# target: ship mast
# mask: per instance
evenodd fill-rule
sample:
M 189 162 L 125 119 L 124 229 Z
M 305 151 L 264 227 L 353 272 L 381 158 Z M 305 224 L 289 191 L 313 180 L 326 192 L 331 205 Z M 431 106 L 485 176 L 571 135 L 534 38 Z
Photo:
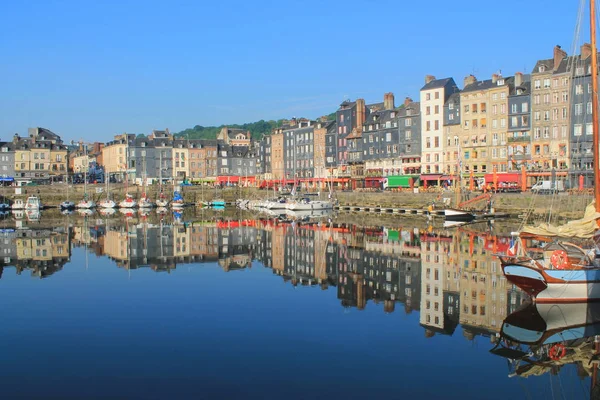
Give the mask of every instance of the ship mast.
M 590 0 L 590 26 L 592 61 L 591 60 L 592 80 L 592 105 L 593 151 L 594 183 L 594 191 L 596 212 L 600 211 L 600 175 L 599 170 L 600 165 L 599 146 L 599 118 L 598 113 L 599 109 L 598 100 L 598 64 L 596 38 L 596 0 Z M 600 225 L 600 220 L 597 221 Z

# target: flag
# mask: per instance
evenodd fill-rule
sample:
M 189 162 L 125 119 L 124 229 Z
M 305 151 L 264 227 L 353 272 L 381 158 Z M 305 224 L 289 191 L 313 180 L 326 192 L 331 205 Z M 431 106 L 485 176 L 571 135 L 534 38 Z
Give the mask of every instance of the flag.
M 517 242 L 514 237 L 511 237 L 509 250 L 508 248 L 507 253 L 507 255 L 510 256 L 516 256 L 517 252 Z

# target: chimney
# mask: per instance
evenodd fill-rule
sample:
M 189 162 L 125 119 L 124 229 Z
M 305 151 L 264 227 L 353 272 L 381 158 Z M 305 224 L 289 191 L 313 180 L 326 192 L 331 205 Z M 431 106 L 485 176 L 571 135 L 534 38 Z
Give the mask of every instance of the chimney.
M 554 62 L 553 69 L 556 70 L 560 64 L 560 62 L 568 55 L 565 51 L 561 49 L 561 46 L 557 45 L 554 48 L 554 57 L 553 55 Z
M 492 75 L 492 82 L 494 85 L 497 81 L 499 77 L 499 75 L 495 73 L 493 74 Z
M 395 108 L 395 99 L 393 93 L 389 92 L 384 94 L 384 109 L 389 110 L 391 110 Z
M 435 76 L 431 75 L 426 75 L 425 78 L 425 84 L 427 84 L 436 79 Z
M 365 111 L 366 113 L 365 100 L 363 99 L 357 99 L 356 102 L 356 126 L 360 128 L 362 131 L 362 127 L 365 122 Z
M 590 44 L 588 43 L 584 43 L 581 47 L 581 52 L 580 50 L 582 60 L 585 60 L 590 57 L 592 53 L 592 49 Z
M 522 85 L 523 81 L 523 74 L 520 72 L 516 72 L 514 78 L 514 83 L 515 87 L 519 87 Z
M 409 97 L 406 97 L 404 101 L 404 105 L 407 106 L 414 101 Z
M 466 87 L 471 84 L 475 83 L 477 80 L 475 76 L 471 74 L 472 75 L 468 75 L 470 76 L 465 77 L 463 83 L 464 83 L 464 87 Z

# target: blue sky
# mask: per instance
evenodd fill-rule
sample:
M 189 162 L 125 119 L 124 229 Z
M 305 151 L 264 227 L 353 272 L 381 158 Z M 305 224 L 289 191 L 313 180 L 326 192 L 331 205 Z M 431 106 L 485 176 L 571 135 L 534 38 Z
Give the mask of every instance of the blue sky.
M 417 97 L 425 75 L 452 76 L 461 87 L 464 76 L 473 73 L 482 80 L 500 69 L 506 76 L 518 71 L 530 72 L 537 58 L 551 58 L 553 46 L 559 44 L 571 54 L 577 13 L 577 1 L 548 3 L 542 0 L 492 2 L 468 0 L 455 1 L 310 1 L 126 1 L 107 0 L 102 2 L 51 0 L 22 2 L 4 2 L 0 16 L 0 83 L 0 140 L 9 138 L 16 132 L 25 133 L 29 126 L 45 126 L 67 139 L 107 140 L 119 132 L 148 133 L 153 129 L 169 128 L 173 132 L 197 125 L 213 125 L 302 116 L 313 118 L 333 112 L 344 98 L 364 97 L 367 102 L 382 101 L 384 92 L 393 91 L 399 104 L 405 96 Z

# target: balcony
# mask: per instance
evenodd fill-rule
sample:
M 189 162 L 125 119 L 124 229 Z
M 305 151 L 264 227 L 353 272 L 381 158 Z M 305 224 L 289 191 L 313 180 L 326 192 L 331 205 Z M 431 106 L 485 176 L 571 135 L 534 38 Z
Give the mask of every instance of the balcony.
M 530 142 L 531 140 L 531 136 L 520 136 L 516 137 L 508 137 L 508 143 Z

